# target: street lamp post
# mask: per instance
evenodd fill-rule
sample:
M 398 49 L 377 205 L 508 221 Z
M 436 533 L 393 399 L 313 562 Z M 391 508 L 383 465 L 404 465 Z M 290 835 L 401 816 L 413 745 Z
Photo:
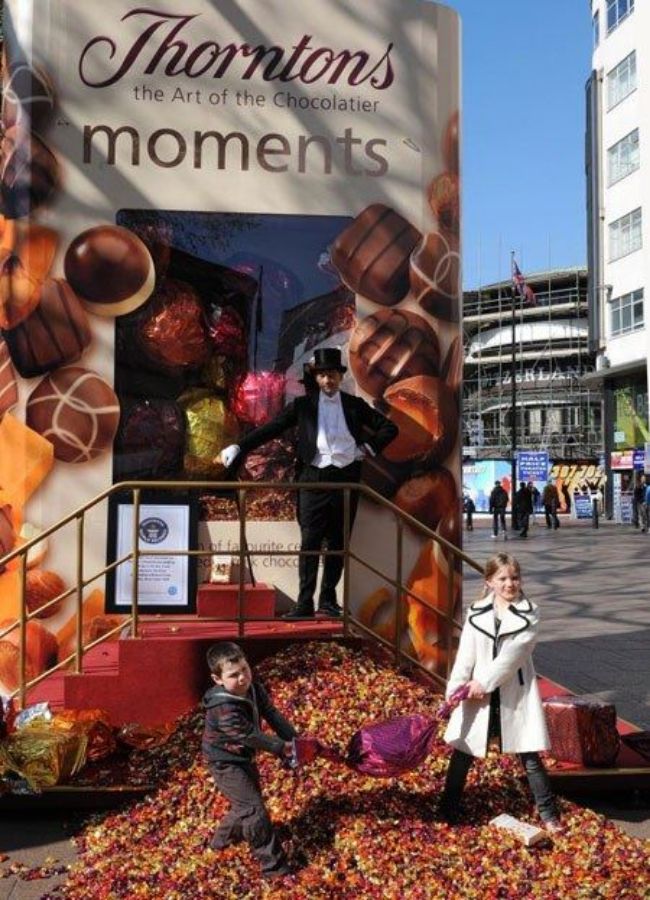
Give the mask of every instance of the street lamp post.
M 513 530 L 517 527 L 516 514 L 514 499 L 517 481 L 517 445 L 518 441 L 517 426 L 517 413 L 516 402 L 517 398 L 516 387 L 516 360 L 515 356 L 516 338 L 516 291 L 514 281 L 511 286 L 511 412 L 511 526 Z M 514 251 L 511 251 L 511 272 L 514 272 Z

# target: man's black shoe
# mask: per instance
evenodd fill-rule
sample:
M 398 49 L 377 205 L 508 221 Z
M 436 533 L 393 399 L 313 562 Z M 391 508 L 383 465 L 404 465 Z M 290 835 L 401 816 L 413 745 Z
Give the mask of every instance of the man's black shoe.
M 336 605 L 323 605 L 318 608 L 317 615 L 330 618 L 339 618 L 342 616 L 342 612 L 341 608 Z
M 314 608 L 308 609 L 296 605 L 292 610 L 283 615 L 281 619 L 288 620 L 297 620 L 314 619 Z

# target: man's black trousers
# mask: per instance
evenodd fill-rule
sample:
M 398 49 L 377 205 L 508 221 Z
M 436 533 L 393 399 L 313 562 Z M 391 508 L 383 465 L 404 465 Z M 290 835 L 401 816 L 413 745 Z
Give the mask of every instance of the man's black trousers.
M 344 546 L 344 490 L 300 490 L 298 496 L 298 520 L 301 531 L 301 550 L 319 551 L 324 541 L 330 551 L 342 550 Z M 299 567 L 299 584 L 298 607 L 301 612 L 313 612 L 319 560 L 318 555 L 300 556 Z M 356 462 L 342 468 L 330 466 L 321 469 L 307 465 L 300 473 L 299 482 L 350 482 L 359 483 L 362 463 Z M 319 600 L 319 608 L 336 606 L 336 590 L 343 568 L 343 556 L 325 556 Z M 350 529 L 354 520 L 358 504 L 358 492 L 353 490 L 350 494 Z

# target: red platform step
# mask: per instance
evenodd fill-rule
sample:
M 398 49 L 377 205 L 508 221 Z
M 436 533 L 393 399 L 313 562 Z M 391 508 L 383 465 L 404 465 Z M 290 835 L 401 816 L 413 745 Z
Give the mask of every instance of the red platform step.
M 245 622 L 243 639 L 238 636 L 237 623 L 230 621 L 209 621 L 192 618 L 171 621 L 160 618 L 142 620 L 138 639 L 126 638 L 101 644 L 89 651 L 84 658 L 83 674 L 66 673 L 48 679 L 28 694 L 28 703 L 49 700 L 54 708 L 86 709 L 101 708 L 107 711 L 114 726 L 134 722 L 146 725 L 172 721 L 195 707 L 210 684 L 205 654 L 211 644 L 220 640 L 241 641 L 252 663 L 294 641 L 338 637 L 342 636 L 342 622 L 333 620 Z
M 239 584 L 221 584 L 205 583 L 198 586 L 196 607 L 198 616 L 232 620 L 238 618 L 238 606 Z M 271 618 L 275 615 L 276 589 L 260 582 L 255 585 L 249 584 L 244 585 L 243 608 L 243 615 L 247 618 Z

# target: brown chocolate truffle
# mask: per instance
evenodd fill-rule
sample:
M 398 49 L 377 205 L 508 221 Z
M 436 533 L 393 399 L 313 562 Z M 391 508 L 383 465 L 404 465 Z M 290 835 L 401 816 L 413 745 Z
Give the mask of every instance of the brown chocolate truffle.
M 9 553 L 13 548 L 15 544 L 16 536 L 11 515 L 12 508 L 11 505 L 5 504 L 0 506 L 0 558 Z M 5 571 L 5 566 L 0 565 L 0 572 Z
M 36 67 L 32 68 L 25 61 L 10 67 L 5 77 L 2 100 L 2 126 L 6 130 L 18 124 L 26 130 L 43 128 L 54 109 L 54 91 L 50 79 L 43 69 Z
M 11 360 L 8 347 L 4 339 L 0 339 L 0 418 L 16 404 L 18 400 L 18 392 L 15 374 Z
M 446 321 L 457 322 L 460 317 L 461 296 L 460 277 L 460 258 L 457 239 L 434 231 L 425 236 L 420 244 L 413 253 L 410 262 L 410 281 L 413 297 L 427 313 Z
M 56 158 L 39 137 L 14 126 L 6 131 L 2 140 L 0 174 L 0 197 L 3 214 L 11 219 L 24 217 L 49 200 L 59 185 L 59 168 Z
M 33 377 L 78 360 L 92 338 L 86 314 L 81 303 L 64 279 L 48 279 L 43 286 L 38 305 L 28 318 L 15 328 L 4 333 L 15 367 L 24 378 Z
M 438 222 L 441 229 L 449 236 L 458 237 L 460 229 L 460 194 L 459 179 L 457 175 L 451 172 L 443 172 L 432 181 L 428 189 L 428 198 L 431 209 Z
M 442 144 L 443 155 L 447 169 L 454 174 L 459 174 L 459 112 L 455 111 L 449 118 L 443 137 Z
M 111 446 L 119 422 L 119 402 L 110 385 L 95 373 L 80 367 L 68 366 L 51 373 L 36 386 L 27 400 L 26 413 L 27 425 L 53 444 L 55 457 L 61 461 L 78 463 L 93 459 Z
M 360 387 L 375 398 L 381 397 L 387 387 L 397 381 L 420 374 L 437 375 L 439 370 L 439 346 L 437 336 L 425 319 L 410 311 L 382 309 L 362 320 L 352 334 L 349 347 L 349 359 L 352 372 Z
M 448 350 L 441 368 L 441 376 L 452 391 L 458 391 L 461 387 L 463 375 L 463 348 L 460 336 L 456 336 L 452 342 Z
M 382 204 L 373 204 L 362 211 L 334 242 L 330 253 L 332 262 L 337 269 L 343 281 L 354 291 L 381 305 L 392 306 L 399 302 L 406 294 L 409 286 L 408 265 L 410 255 L 421 236 L 418 230 L 394 210 Z
M 382 455 L 368 456 L 363 460 L 361 472 L 361 482 L 367 485 L 381 495 L 391 499 L 400 486 L 412 473 L 412 467 L 410 463 L 401 464 L 389 461 Z
M 429 472 L 411 478 L 400 487 L 394 499 L 394 503 L 401 509 L 415 518 L 429 528 L 436 529 L 440 521 L 450 513 L 451 508 L 457 501 L 456 485 L 452 475 L 446 468 L 437 468 Z
M 90 229 L 77 236 L 67 249 L 64 263 L 65 275 L 73 289 L 85 304 L 88 311 L 102 316 L 113 317 L 127 314 L 144 304 L 151 294 L 155 285 L 155 270 L 151 256 L 142 240 L 126 228 L 112 225 L 102 225 Z
M 395 383 L 386 390 L 385 399 L 390 407 L 389 417 L 399 427 L 399 434 L 383 451 L 387 459 L 397 462 L 419 458 L 425 456 L 431 461 L 440 462 L 446 458 L 454 444 L 458 429 L 458 411 L 453 391 L 439 378 L 431 376 L 416 376 Z

